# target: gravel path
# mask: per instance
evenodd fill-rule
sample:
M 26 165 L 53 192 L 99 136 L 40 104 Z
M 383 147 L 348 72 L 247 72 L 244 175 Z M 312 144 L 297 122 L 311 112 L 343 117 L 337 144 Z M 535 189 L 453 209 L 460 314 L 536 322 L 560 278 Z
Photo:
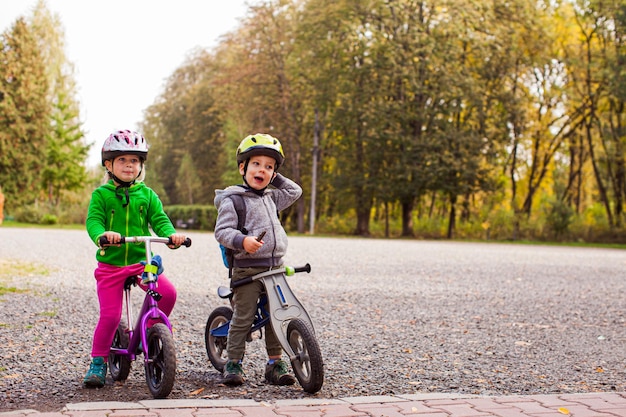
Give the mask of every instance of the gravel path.
M 310 262 L 314 271 L 289 278 L 292 288 L 313 319 L 324 358 L 326 377 L 319 398 L 437 392 L 450 392 L 489 395 L 626 391 L 626 252 L 618 250 L 478 243 L 303 237 L 291 237 L 288 263 L 296 266 Z M 26 290 L 0 295 L 0 411 L 29 408 L 58 412 L 67 402 L 102 401 L 139 401 L 150 398 L 140 362 L 135 362 L 126 385 L 116 385 L 109 379 L 105 389 L 89 390 L 80 386 L 88 364 L 92 333 L 98 315 L 93 274 L 95 249 L 84 231 L 0 228 L 0 285 Z M 178 303 L 171 317 L 175 329 L 178 375 L 170 398 L 277 399 L 308 397 L 299 387 L 274 387 L 262 382 L 265 357 L 262 340 L 248 344 L 245 365 L 247 383 L 233 389 L 220 385 L 220 375 L 209 365 L 204 346 L 204 327 L 211 310 L 223 304 L 214 291 L 228 280 L 212 233 L 191 233 L 192 247 L 172 251 L 164 247 L 156 249 L 164 257 L 165 271 L 179 289 Z

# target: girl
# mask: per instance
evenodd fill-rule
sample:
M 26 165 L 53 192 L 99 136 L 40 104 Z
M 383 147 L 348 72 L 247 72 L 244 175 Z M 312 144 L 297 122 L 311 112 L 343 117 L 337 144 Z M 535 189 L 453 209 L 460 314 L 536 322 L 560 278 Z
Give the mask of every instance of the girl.
M 98 245 L 100 236 L 105 236 L 111 244 L 119 243 L 122 235 L 127 236 L 150 235 L 149 225 L 157 236 L 170 237 L 173 243 L 172 248 L 177 248 L 182 244 L 187 236 L 177 233 L 169 218 L 164 211 L 162 204 L 156 193 L 142 182 L 144 175 L 144 163 L 147 158 L 148 146 L 141 134 L 127 130 L 122 130 L 113 133 L 106 139 L 102 148 L 102 164 L 106 169 L 107 182 L 93 192 L 89 206 L 86 227 L 89 237 Z M 94 332 L 91 356 L 92 362 L 83 382 L 86 387 L 99 388 L 105 385 L 109 350 L 121 319 L 124 283 L 127 277 L 135 275 L 141 276 L 145 266 L 139 262 L 145 259 L 145 247 L 141 244 L 109 246 L 104 250 L 98 249 L 96 256 L 98 265 L 94 272 L 100 309 L 100 316 Z M 170 281 L 162 274 L 158 276 L 159 291 L 163 298 L 159 302 L 160 309 L 169 317 L 176 300 L 176 290 Z

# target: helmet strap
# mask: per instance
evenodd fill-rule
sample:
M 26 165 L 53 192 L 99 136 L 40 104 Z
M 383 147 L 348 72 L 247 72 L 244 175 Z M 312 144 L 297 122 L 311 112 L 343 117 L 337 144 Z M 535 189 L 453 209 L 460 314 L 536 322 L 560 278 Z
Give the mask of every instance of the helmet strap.
M 116 198 L 123 200 L 125 197 L 125 203 L 122 204 L 124 208 L 128 206 L 129 204 L 129 187 L 128 183 L 124 183 L 126 184 L 121 184 L 116 187 Z M 125 191 L 124 192 L 124 196 L 119 195 L 118 192 L 121 190 Z
M 124 181 L 115 176 L 112 171 L 108 171 L 109 175 L 114 181 L 115 183 L 120 184 L 116 188 L 116 197 L 121 200 L 125 199 L 125 204 L 124 202 L 123 207 L 127 207 L 129 203 L 129 187 L 135 184 L 136 180 L 141 174 L 143 170 L 143 163 L 140 171 L 136 178 L 129 182 Z M 118 192 L 124 189 L 124 196 L 119 195 Z M 113 160 L 111 160 L 111 164 L 113 165 Z

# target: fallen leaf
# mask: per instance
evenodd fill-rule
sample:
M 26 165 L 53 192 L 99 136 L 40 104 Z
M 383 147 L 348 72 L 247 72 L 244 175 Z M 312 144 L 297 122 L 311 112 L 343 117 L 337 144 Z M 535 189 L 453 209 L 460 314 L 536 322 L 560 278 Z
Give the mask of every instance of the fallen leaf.
M 570 413 L 568 409 L 563 407 L 559 408 L 558 411 L 562 414 L 569 415 Z
M 203 387 L 201 388 L 200 388 L 196 390 L 191 392 L 190 395 L 197 395 L 203 392 L 206 389 Z

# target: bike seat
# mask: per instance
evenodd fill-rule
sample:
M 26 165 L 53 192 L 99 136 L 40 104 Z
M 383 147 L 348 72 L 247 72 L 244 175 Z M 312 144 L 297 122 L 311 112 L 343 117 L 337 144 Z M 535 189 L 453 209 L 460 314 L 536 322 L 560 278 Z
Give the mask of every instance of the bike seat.
M 218 296 L 221 298 L 226 299 L 231 297 L 232 293 L 232 289 L 228 287 L 224 286 L 219 286 L 217 290 Z
M 130 276 L 126 278 L 124 285 L 124 289 L 126 290 L 131 289 L 132 286 L 136 286 L 137 284 L 137 282 L 138 276 Z

